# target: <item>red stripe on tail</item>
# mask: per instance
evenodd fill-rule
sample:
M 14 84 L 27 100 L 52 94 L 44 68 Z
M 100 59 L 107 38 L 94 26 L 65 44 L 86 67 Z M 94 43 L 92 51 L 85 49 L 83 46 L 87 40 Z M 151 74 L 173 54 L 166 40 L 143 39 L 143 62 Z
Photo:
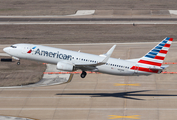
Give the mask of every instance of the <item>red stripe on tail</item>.
M 167 54 L 168 51 L 164 50 L 160 50 L 159 53 L 162 53 Z
M 154 62 L 143 60 L 139 60 L 138 63 L 149 64 L 150 65 L 161 66 L 163 64 L 161 63 Z
M 170 47 L 170 44 L 165 44 L 164 47 Z
M 155 59 L 164 60 L 165 58 L 166 57 L 159 56 L 155 56 L 154 60 Z
M 170 38 L 169 41 L 173 41 L 173 38 Z

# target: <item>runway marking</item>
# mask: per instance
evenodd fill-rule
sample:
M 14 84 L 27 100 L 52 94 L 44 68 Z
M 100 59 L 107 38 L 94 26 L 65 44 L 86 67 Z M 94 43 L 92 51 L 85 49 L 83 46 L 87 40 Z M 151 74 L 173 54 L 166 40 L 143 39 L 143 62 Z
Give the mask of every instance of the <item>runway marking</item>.
M 177 10 L 169 10 L 169 13 L 172 14 L 177 15 Z
M 107 25 L 111 24 L 112 25 L 116 24 L 120 25 L 118 24 L 122 25 L 120 24 L 125 25 L 134 25 L 132 24 L 139 25 L 147 24 L 150 25 L 166 25 L 177 24 L 177 21 L 147 21 L 145 22 L 141 21 L 143 22 L 139 21 L 140 22 L 136 21 L 135 22 L 129 21 L 110 21 L 112 22 L 108 21 L 48 21 L 44 22 L 34 21 L 36 22 L 32 21 L 26 21 L 28 22 L 24 21 L 21 22 L 17 21 L 10 21 L 6 22 L 0 22 L 0 25 L 58 25 L 56 24 L 61 25 L 81 25 L 92 24 L 90 25 L 98 24 L 102 25 L 103 24 L 107 24 Z
M 166 72 L 162 72 L 162 74 L 177 74 L 177 72 L 170 72 L 164 71 Z
M 95 12 L 95 10 L 77 10 L 75 14 L 65 15 L 50 15 L 36 16 L 21 16 L 14 15 L 12 16 L 13 15 L 9 16 L 11 15 L 6 16 L 8 15 L 2 16 L 0 16 L 0 18 L 60 18 L 68 16 L 78 16 L 93 15 Z
M 5 115 L 0 115 L 0 120 L 39 120 L 37 119 L 36 119 L 28 117 L 17 116 Z
M 81 74 L 83 72 L 80 71 L 78 72 L 43 72 L 43 74 Z M 101 74 L 99 72 L 95 72 L 87 71 L 88 74 L 96 73 L 97 74 Z M 44 63 L 43 62 L 43 64 L 44 64 Z
M 48 75 L 53 74 L 80 74 L 83 72 L 43 72 L 43 74 L 50 74 Z M 114 86 L 141 86 L 138 84 L 117 84 Z M 162 74 L 177 74 L 177 72 L 170 72 L 164 71 L 166 72 L 162 72 Z M 88 74 L 101 74 L 103 73 L 95 72 L 87 71 Z M 43 62 L 43 64 L 44 64 L 44 63 Z M 69 82 L 70 82 L 70 81 L 69 80 Z
M 177 64 L 177 62 L 165 62 L 162 64 Z
M 37 89 L 39 88 L 33 90 L 34 91 L 92 91 L 90 92 L 95 91 L 108 91 L 112 92 L 110 91 L 114 92 L 114 91 L 118 92 L 125 91 L 125 89 L 118 89 L 120 88 L 114 89 L 94 89 L 96 90 L 92 89 Z M 21 88 L 10 89 L 2 88 L 6 91 L 14 91 L 12 92 L 17 91 L 32 91 L 31 89 L 25 88 L 27 89 Z M 177 89 L 150 89 L 153 91 L 167 91 L 165 90 L 170 91 L 177 91 Z M 137 88 L 135 89 L 131 89 L 131 91 L 134 90 L 142 90 L 142 88 L 138 89 Z
M 143 111 L 141 110 L 146 111 L 153 111 L 162 110 L 166 110 L 173 111 L 171 110 L 177 111 L 177 108 L 28 108 L 24 107 L 26 108 L 0 108 L 0 110 L 7 110 L 11 111 L 16 110 L 38 110 L 36 111 L 41 110 L 41 111 L 50 110 L 67 110 L 71 111 L 76 110 L 80 111 L 83 110 L 87 110 L 102 111 L 107 111 L 111 110 L 109 111 L 116 110 L 128 110 Z
M 114 86 L 140 86 L 140 84 L 139 83 L 131 84 L 125 84 L 115 83 Z
M 112 115 L 108 115 L 111 117 L 108 119 L 114 119 L 121 118 L 125 118 L 136 119 L 140 119 L 139 116 L 141 115 L 137 115 L 127 116 L 122 116 Z
M 95 12 L 95 10 L 77 10 L 77 12 L 75 14 L 71 15 L 65 15 L 68 16 L 78 16 L 89 15 L 93 15 Z

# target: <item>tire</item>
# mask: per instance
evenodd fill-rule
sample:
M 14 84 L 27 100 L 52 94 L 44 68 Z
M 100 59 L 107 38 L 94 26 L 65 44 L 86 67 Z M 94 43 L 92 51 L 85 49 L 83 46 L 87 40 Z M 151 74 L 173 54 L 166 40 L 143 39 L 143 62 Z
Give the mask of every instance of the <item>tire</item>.
M 85 78 L 85 75 L 83 74 L 79 75 L 82 77 L 80 78 Z
M 17 65 L 20 65 L 20 62 L 17 62 Z
M 82 71 L 81 76 L 80 74 L 81 78 L 86 78 L 84 77 L 88 74 L 84 71 Z

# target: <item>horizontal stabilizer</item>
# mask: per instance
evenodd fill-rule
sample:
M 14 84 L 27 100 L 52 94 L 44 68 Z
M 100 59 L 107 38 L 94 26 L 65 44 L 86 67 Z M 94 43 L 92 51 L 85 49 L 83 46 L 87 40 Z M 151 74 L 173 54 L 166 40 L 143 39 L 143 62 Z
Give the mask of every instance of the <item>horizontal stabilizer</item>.
M 154 67 L 156 66 L 149 68 L 151 70 L 164 70 L 160 67 Z
M 163 65 L 160 67 L 154 66 L 149 68 L 149 69 L 154 70 L 162 70 L 168 67 L 170 65 Z
M 165 69 L 170 66 L 168 65 L 162 65 L 161 68 L 163 69 Z

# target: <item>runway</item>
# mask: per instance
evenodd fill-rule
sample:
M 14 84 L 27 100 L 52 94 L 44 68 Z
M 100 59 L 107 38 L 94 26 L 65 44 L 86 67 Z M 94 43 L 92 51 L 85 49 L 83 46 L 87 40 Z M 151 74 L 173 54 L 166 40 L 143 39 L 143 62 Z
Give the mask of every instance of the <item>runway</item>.
M 74 14 L 68 15 L 58 15 L 34 16 L 0 16 L 0 25 L 12 25 L 10 24 L 21 25 L 40 24 L 177 24 L 177 11 L 175 10 L 127 10 L 76 10 L 78 11 Z
M 162 74 L 147 76 L 136 76 L 132 77 L 116 76 L 109 75 L 103 74 L 88 74 L 85 79 L 80 78 L 80 74 L 75 74 L 72 81 L 67 84 L 52 86 L 40 87 L 17 89 L 0 89 L 0 111 L 1 115 L 14 116 L 18 116 L 32 118 L 42 120 L 60 120 L 58 119 L 67 120 L 71 120 L 75 119 L 80 120 L 98 120 L 119 119 L 124 120 L 128 119 L 157 120 L 173 120 L 176 118 L 177 106 L 176 99 L 177 101 L 177 91 L 176 74 Z M 130 44 L 118 44 L 115 50 L 112 55 L 112 57 L 126 59 L 135 58 L 140 57 L 147 53 L 150 49 L 156 45 L 156 43 L 149 43 Z M 80 45 L 47 45 L 51 46 L 78 51 L 78 49 L 84 52 L 95 54 L 103 54 L 113 45 L 109 44 L 105 44 L 89 45 L 85 44 L 84 46 Z M 177 44 L 173 43 L 166 57 L 164 62 L 175 62 L 177 54 L 176 52 L 177 48 Z M 167 71 L 175 71 L 177 67 L 176 65 L 170 65 Z M 139 86 L 134 86 L 131 84 L 139 84 Z M 118 83 L 123 85 L 117 86 Z
M 39 25 L 37 24 L 41 25 L 46 24 L 46 25 L 59 24 L 59 25 L 66 24 L 177 24 L 177 18 L 0 18 L 0 25 Z

